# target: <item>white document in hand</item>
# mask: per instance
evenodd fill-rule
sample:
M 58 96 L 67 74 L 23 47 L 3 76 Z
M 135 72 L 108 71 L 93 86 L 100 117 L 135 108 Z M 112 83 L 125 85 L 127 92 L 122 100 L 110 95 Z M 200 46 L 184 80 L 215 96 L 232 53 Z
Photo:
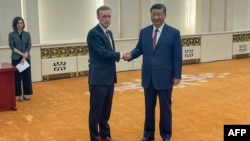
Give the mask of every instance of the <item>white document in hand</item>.
M 19 63 L 16 67 L 20 73 L 21 72 L 22 72 L 30 66 L 30 65 L 25 59 L 24 63 Z

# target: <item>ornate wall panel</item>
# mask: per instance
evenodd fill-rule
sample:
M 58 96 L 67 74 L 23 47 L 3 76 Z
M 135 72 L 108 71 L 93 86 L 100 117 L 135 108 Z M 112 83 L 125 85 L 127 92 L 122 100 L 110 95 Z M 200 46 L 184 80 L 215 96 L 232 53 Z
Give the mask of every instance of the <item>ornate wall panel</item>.
M 201 53 L 200 55 L 201 49 L 201 37 L 188 37 L 186 38 L 182 38 L 182 46 L 183 46 L 182 50 L 183 54 L 182 53 L 183 57 L 183 64 L 191 64 L 200 63 Z
M 182 40 L 182 45 L 183 47 L 194 46 L 201 46 L 201 37 L 184 37 L 180 40 Z
M 243 33 L 239 34 L 233 34 L 233 59 L 244 58 L 250 57 L 250 33 Z
M 88 66 L 88 61 L 87 63 L 88 57 L 88 49 L 86 45 L 82 45 L 80 46 L 71 46 L 59 47 L 41 48 L 42 71 L 42 78 L 44 81 L 51 80 L 66 78 L 80 77 L 83 76 L 87 75 L 86 71 Z
M 66 57 L 77 56 L 87 55 L 88 54 L 88 50 L 87 46 L 70 46 L 68 47 L 60 47 L 46 48 L 42 48 L 41 51 L 41 59 L 56 58 Z
M 243 42 L 250 41 L 250 33 L 245 33 L 243 34 L 233 34 L 233 43 L 238 42 Z

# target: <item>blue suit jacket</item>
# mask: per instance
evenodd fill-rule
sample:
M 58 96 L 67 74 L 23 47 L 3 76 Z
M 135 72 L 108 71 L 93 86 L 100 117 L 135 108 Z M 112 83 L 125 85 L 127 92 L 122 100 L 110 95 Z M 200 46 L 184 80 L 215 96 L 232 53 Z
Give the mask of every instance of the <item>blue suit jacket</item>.
M 14 51 L 13 53 L 13 49 L 15 48 L 20 51 L 24 53 L 27 52 L 30 52 L 31 46 L 31 38 L 29 32 L 23 31 L 22 32 L 22 40 L 20 40 L 18 33 L 19 32 L 14 31 L 9 33 L 9 47 L 10 47 L 12 51 L 11 58 L 15 60 L 16 60 L 20 58 L 20 55 L 15 53 Z M 27 59 L 30 59 L 30 53 L 29 53 Z
M 181 79 L 182 65 L 182 47 L 180 33 L 178 30 L 165 24 L 164 25 L 156 46 L 154 50 L 152 46 L 152 41 L 153 25 L 148 26 L 141 30 L 136 48 L 132 50 L 131 55 L 132 53 L 132 59 L 139 57 L 141 55 L 143 55 L 142 68 L 142 85 L 144 88 L 148 88 L 152 80 L 153 85 L 157 90 L 166 89 L 173 87 L 173 78 L 177 78 Z
M 116 74 L 116 66 L 115 62 L 120 60 L 120 54 L 119 52 L 115 52 L 115 46 L 111 30 L 109 32 L 112 42 L 113 48 L 111 45 L 102 29 L 99 25 L 97 25 L 89 31 L 87 38 L 87 41 L 89 53 L 89 84 L 94 85 L 110 85 L 114 83 L 116 83 L 117 79 Z

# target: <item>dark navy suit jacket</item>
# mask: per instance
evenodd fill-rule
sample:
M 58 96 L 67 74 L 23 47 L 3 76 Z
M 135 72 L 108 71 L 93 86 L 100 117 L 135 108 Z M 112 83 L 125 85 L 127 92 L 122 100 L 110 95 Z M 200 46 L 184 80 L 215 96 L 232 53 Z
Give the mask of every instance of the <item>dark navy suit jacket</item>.
M 102 29 L 98 23 L 98 25 L 91 29 L 88 34 L 87 41 L 89 52 L 89 84 L 94 85 L 110 85 L 117 82 L 116 71 L 116 66 L 115 62 L 118 62 L 120 59 L 120 54 L 119 52 L 115 52 L 115 46 L 112 33 L 110 30 L 109 32 L 112 42 L 113 47 L 111 45 Z
M 152 80 L 153 85 L 157 90 L 166 89 L 173 87 L 173 78 L 181 78 L 182 66 L 182 47 L 180 33 L 178 30 L 166 24 L 165 23 L 161 33 L 156 46 L 154 50 L 152 46 L 152 41 L 153 25 L 148 26 L 141 30 L 138 43 L 137 42 L 136 48 L 132 50 L 131 55 L 132 53 L 132 59 L 139 57 L 141 55 L 143 55 L 142 68 L 142 85 L 144 88 L 148 88 Z

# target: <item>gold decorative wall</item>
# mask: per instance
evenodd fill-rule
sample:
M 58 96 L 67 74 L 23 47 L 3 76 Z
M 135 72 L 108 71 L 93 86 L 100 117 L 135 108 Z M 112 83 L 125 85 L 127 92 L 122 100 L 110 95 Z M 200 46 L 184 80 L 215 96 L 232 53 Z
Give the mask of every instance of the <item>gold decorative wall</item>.
M 77 56 L 87 55 L 88 53 L 88 47 L 86 46 L 70 46 L 68 47 L 62 47 L 46 48 L 42 48 L 41 51 L 41 59 L 56 58 L 66 57 Z
M 194 46 L 201 46 L 201 37 L 187 37 L 189 38 L 184 38 L 180 39 L 182 40 L 182 45 L 183 47 Z
M 250 33 L 245 33 L 243 34 L 233 34 L 233 43 L 238 42 L 243 42 L 250 41 Z

